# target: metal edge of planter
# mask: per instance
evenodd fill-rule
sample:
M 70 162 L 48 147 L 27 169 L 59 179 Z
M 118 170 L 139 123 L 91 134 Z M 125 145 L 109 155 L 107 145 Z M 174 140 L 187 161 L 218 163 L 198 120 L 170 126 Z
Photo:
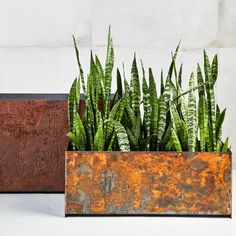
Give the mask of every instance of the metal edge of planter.
M 161 151 L 157 152 L 128 152 L 124 153 L 120 152 L 84 152 L 66 151 L 65 168 L 65 217 L 82 216 L 156 216 L 195 217 L 221 217 L 232 218 L 232 152 L 195 152 L 194 153 L 188 152 L 165 152 Z M 120 169 L 124 170 L 126 166 L 119 166 L 118 170 L 113 162 L 113 161 L 119 159 L 119 154 L 127 156 L 122 161 L 124 162 L 126 159 L 126 164 L 130 165 L 134 167 L 139 165 L 138 168 L 147 167 L 148 160 L 142 163 L 141 161 L 145 160 L 145 155 L 157 156 L 163 155 L 170 158 L 166 162 L 171 162 L 171 159 L 176 158 L 176 161 L 179 161 L 177 156 L 184 157 L 185 162 L 190 166 L 187 170 L 191 169 L 193 180 L 198 181 L 202 181 L 197 179 L 195 173 L 203 173 L 204 169 L 212 169 L 208 165 L 210 165 L 215 168 L 224 168 L 220 171 L 224 171 L 224 173 L 220 172 L 223 176 L 221 179 L 221 177 L 213 175 L 214 179 L 214 183 L 212 186 L 212 174 L 208 173 L 205 177 L 209 178 L 209 182 L 205 182 L 208 184 L 205 190 L 200 188 L 196 189 L 192 189 L 193 196 L 198 191 L 203 191 L 207 198 L 214 197 L 210 200 L 215 200 L 210 204 L 215 204 L 216 209 L 219 202 L 224 208 L 224 213 L 217 212 L 215 211 L 206 213 L 202 212 L 195 213 L 181 212 L 177 212 L 169 211 L 167 206 L 167 212 L 144 212 L 122 212 L 119 213 L 110 211 L 109 213 L 105 212 L 100 213 L 94 212 L 78 212 L 78 209 L 73 212 L 68 211 L 68 199 L 75 196 L 74 201 L 78 201 L 79 198 L 81 201 L 81 196 L 77 195 L 73 195 L 67 188 L 72 186 L 68 182 L 68 176 L 72 173 L 79 178 L 82 176 L 83 178 L 83 174 L 79 176 L 79 171 L 81 171 L 81 164 L 85 165 L 83 168 L 87 169 L 88 172 L 90 167 L 91 170 L 95 165 L 85 167 L 89 163 L 85 161 L 86 155 L 90 158 L 95 155 L 97 160 L 96 161 L 96 168 L 100 167 L 99 166 L 99 158 L 101 162 L 99 155 L 103 155 L 102 160 L 107 159 L 106 165 L 100 170 L 103 170 L 111 168 L 109 175 L 105 177 L 109 186 L 109 179 L 112 175 L 123 179 L 119 180 L 121 183 L 128 176 L 121 176 L 115 172 Z M 102 178 L 99 180 L 94 176 L 88 183 L 94 182 L 94 177 L 98 181 L 100 186 L 92 186 L 97 188 L 95 192 L 101 194 L 100 188 L 104 187 L 104 179 L 101 184 Z M 222 166 L 219 165 L 214 167 L 215 161 L 208 157 L 219 157 L 223 156 L 221 160 Z M 217 195 L 217 191 L 223 191 L 224 200 L 225 202 L 220 202 L 219 197 L 223 197 L 218 195 Z M 75 166 L 69 170 L 68 163 L 70 158 L 72 158 Z M 110 195 L 111 200 L 108 193 L 108 198 L 105 193 L 101 198 L 106 198 L 106 200 L 113 204 L 111 196 Z M 214 186 L 216 180 L 216 185 L 218 181 L 223 181 L 219 182 L 223 186 Z M 134 197 L 132 191 L 131 191 L 129 196 L 129 200 Z M 158 162 L 157 158 L 154 163 L 158 166 Z M 76 168 L 76 173 L 72 172 L 74 167 Z M 135 163 L 134 159 L 138 160 L 139 164 Z M 98 171 L 97 175 L 101 175 L 103 173 Z M 75 186 L 78 190 L 78 186 L 74 181 Z M 171 171 L 178 173 L 176 169 Z M 156 183 L 160 183 L 160 179 L 158 179 Z M 178 184 L 186 182 L 182 180 Z M 207 166 L 205 166 L 204 162 L 207 161 Z M 166 182 L 166 186 L 168 187 L 169 182 Z M 80 187 L 79 192 L 84 190 Z M 92 162 L 95 160 L 90 160 L 90 164 Z M 127 181 L 130 181 L 130 178 L 127 178 Z M 155 170 L 152 174 L 156 174 Z M 80 178 L 80 186 L 82 181 Z M 135 169 L 133 170 L 132 169 L 129 171 L 135 171 Z M 91 184 L 90 189 L 93 189 Z M 115 201 L 114 202 L 118 200 L 114 197 Z M 115 170 L 114 174 L 111 172 Z M 86 194 L 82 197 L 85 198 Z M 138 153 L 139 157 L 136 157 Z M 181 164 L 185 165 L 184 161 L 183 163 Z M 211 173 L 217 173 L 217 171 Z M 141 186 L 145 188 L 145 185 Z M 203 196 L 201 200 L 204 200 Z M 71 157 L 74 155 L 76 157 Z M 184 177 L 184 172 L 182 173 Z M 87 176 L 84 180 L 88 178 Z M 224 161 L 225 167 L 223 164 Z M 107 206 L 104 207 L 107 209 Z M 71 161 L 69 164 L 71 165 Z M 196 168 L 200 168 L 199 170 Z M 217 201 L 215 197 L 218 199 Z M 194 201 L 198 199 L 194 199 Z M 80 158 L 74 158 L 79 157 Z M 106 189 L 106 183 L 105 186 Z M 213 194 L 214 192 L 215 196 Z
M 22 94 L 0 93 L 1 128 L 2 134 L 0 140 L 1 159 L 0 168 L 0 193 L 64 193 L 64 149 L 68 142 L 65 136 L 67 131 L 67 100 L 68 94 Z M 45 143 L 41 140 L 45 138 Z M 59 144 L 57 147 L 57 141 Z

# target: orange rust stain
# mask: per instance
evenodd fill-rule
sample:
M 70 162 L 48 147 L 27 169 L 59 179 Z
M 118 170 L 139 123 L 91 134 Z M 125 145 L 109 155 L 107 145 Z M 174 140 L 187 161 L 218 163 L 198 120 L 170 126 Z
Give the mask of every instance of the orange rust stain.
M 231 215 L 231 158 L 230 153 L 185 153 L 161 152 L 67 152 L 66 179 L 66 212 L 69 214 L 128 214 L 161 214 L 166 213 L 201 214 L 216 214 Z

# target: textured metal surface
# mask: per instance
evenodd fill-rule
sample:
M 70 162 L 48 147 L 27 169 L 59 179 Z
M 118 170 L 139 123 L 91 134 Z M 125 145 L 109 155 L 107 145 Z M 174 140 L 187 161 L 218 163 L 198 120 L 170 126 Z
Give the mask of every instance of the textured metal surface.
M 154 152 L 66 152 L 66 193 L 65 197 L 66 205 L 66 215 L 101 214 L 156 214 L 209 215 L 231 216 L 231 153 L 198 153 Z
M 0 192 L 60 192 L 64 191 L 64 153 L 68 143 L 66 135 L 68 129 L 67 120 L 67 100 L 9 100 L 5 99 L 0 101 L 0 128 L 1 132 L 0 139 Z

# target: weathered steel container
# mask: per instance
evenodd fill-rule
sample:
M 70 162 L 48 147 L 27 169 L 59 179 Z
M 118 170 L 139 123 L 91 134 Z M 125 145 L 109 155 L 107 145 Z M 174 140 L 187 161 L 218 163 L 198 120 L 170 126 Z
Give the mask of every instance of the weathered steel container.
M 0 139 L 0 192 L 64 192 L 64 151 L 67 146 L 68 140 L 65 134 L 68 132 L 67 111 L 67 94 L 0 94 L 0 128 L 1 132 Z
M 231 153 L 201 152 L 189 153 L 191 152 L 80 152 L 66 151 L 65 204 L 65 212 L 66 216 L 75 215 L 173 215 L 216 216 L 231 217 Z

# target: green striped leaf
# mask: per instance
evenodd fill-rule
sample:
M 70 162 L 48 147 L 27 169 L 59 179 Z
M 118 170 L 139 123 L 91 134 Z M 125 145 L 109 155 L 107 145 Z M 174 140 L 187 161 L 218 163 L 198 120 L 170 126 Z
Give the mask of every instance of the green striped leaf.
M 104 75 L 104 71 L 100 62 L 99 58 L 96 56 L 95 55 L 95 60 L 97 69 L 99 76 L 98 83 L 100 84 L 98 85 L 99 87 L 98 89 L 101 101 L 101 107 L 103 114 L 105 110 L 106 109 L 105 106 L 106 105 L 105 100 L 106 102 L 105 86 L 104 82 L 105 80 Z
M 142 87 L 143 93 L 143 101 L 144 115 L 144 119 L 143 121 L 144 125 L 144 129 L 145 133 L 144 138 L 150 137 L 151 119 L 152 112 L 151 101 L 149 90 L 146 80 L 145 75 L 145 71 L 142 63 L 143 79 Z M 149 150 L 150 145 L 149 141 L 146 146 L 146 150 Z M 157 129 L 157 120 L 156 122 L 156 131 Z M 157 116 L 158 118 L 158 113 Z
M 170 95 L 173 99 L 174 98 L 178 96 L 178 90 L 172 81 L 170 81 Z M 178 103 L 177 99 L 176 102 L 177 103 Z M 178 84 L 177 85 L 178 87 Z
M 181 88 L 182 84 L 182 76 L 183 64 L 181 64 L 180 67 L 178 75 L 178 84 Z
M 98 124 L 98 128 L 97 131 L 95 135 L 94 142 L 94 150 L 97 151 L 103 151 L 104 147 L 103 136 L 103 123 L 101 118 L 99 125 Z
M 114 56 L 113 43 L 112 43 L 110 27 L 109 28 L 108 36 L 107 51 L 105 67 L 104 80 L 105 93 L 106 97 L 105 102 L 105 117 L 107 120 L 110 107 L 110 99 L 111 87 L 112 77 L 112 73 L 114 62 Z M 105 129 L 106 131 L 106 127 L 105 125 Z
M 224 143 L 222 147 L 222 152 L 228 152 L 228 136 Z
M 97 122 L 96 116 L 97 118 L 98 104 L 99 97 L 101 90 L 101 83 L 98 70 L 94 61 L 92 52 L 91 50 L 90 65 L 90 74 L 89 78 L 90 78 L 89 82 L 90 100 L 93 108 L 95 129 L 96 131 L 98 120 Z
M 199 63 L 197 65 L 197 81 L 199 87 L 201 85 L 204 84 L 204 82 L 201 70 Z M 202 86 L 198 88 L 199 97 L 203 96 L 204 94 L 205 96 L 205 91 L 204 86 Z
M 180 142 L 176 132 L 173 127 L 171 130 L 171 141 L 174 147 L 177 152 L 181 152 L 182 150 Z
M 102 80 L 103 82 L 104 80 L 104 71 L 102 67 L 101 63 L 98 57 L 96 55 L 95 57 L 95 61 L 96 65 L 99 75 Z
M 118 142 L 120 150 L 121 151 L 130 151 L 130 147 L 128 137 L 124 127 L 122 126 L 120 122 L 116 121 L 114 121 L 114 126 L 117 137 Z
M 210 126 L 210 122 L 208 122 L 208 126 L 207 126 L 205 135 L 206 139 L 207 152 L 208 151 L 210 152 L 213 151 L 212 142 L 212 134 Z
M 168 77 L 166 81 L 166 82 L 163 94 L 164 99 L 166 103 L 169 103 L 170 99 L 170 77 Z
M 119 70 L 117 67 L 117 89 L 118 99 L 122 98 L 123 93 L 122 84 L 121 75 Z
M 111 136 L 112 138 L 113 132 L 114 120 L 120 122 L 123 116 L 124 110 L 126 106 L 127 102 L 127 101 L 126 97 L 124 97 L 118 101 L 114 106 L 111 111 L 109 115 L 109 120 L 108 118 L 107 125 L 106 140 L 106 144 L 112 145 L 113 143 L 110 142 Z
M 174 103 L 170 102 L 170 107 L 171 119 L 173 123 L 173 126 L 176 131 L 178 135 L 181 135 L 182 129 L 181 120 L 179 116 L 178 112 Z
M 218 59 L 217 55 L 215 55 L 212 62 L 211 71 L 213 84 L 215 84 L 216 80 L 217 80 L 218 72 Z
M 160 89 L 161 87 L 160 91 L 161 89 L 161 96 L 164 92 L 165 87 L 164 84 L 163 71 L 162 69 L 161 71 L 161 82 Z
M 171 81 L 173 71 L 174 69 L 175 64 L 175 60 L 176 60 L 180 44 L 180 42 L 179 42 L 175 50 L 174 56 L 173 54 L 172 56 L 172 60 L 171 64 L 169 68 L 168 75 L 168 76 Z
M 208 126 L 208 118 L 207 103 L 204 95 L 202 95 L 201 97 L 200 95 L 198 106 L 198 120 L 200 132 L 200 151 L 206 151 L 206 143 L 210 141 L 205 140 L 207 139 L 207 135 L 206 137 L 208 130 L 207 132 Z
M 131 130 L 128 128 L 126 128 L 126 133 L 127 131 L 128 138 L 131 148 L 131 150 L 137 151 L 139 150 L 139 146 L 138 141 L 135 137 Z
M 91 96 L 94 96 L 90 94 L 94 94 L 93 89 L 93 78 L 91 74 L 91 72 L 88 76 L 87 83 L 87 116 L 88 124 L 87 122 L 88 127 L 88 131 L 89 143 L 91 150 L 93 150 L 93 142 L 95 131 L 95 122 L 96 124 L 95 117 L 96 115 L 94 114 L 93 99 L 95 98 Z
M 211 69 L 208 56 L 205 50 L 204 51 L 204 67 L 206 82 L 208 82 L 206 86 L 207 96 L 208 109 L 210 122 L 210 127 L 211 131 L 210 136 L 212 136 L 213 151 L 214 150 L 216 150 L 216 115 L 215 100 L 213 83 L 211 71 Z
M 222 141 L 221 140 L 222 130 L 222 126 L 225 116 L 226 109 L 224 109 L 219 115 L 217 118 L 216 123 L 216 140 Z
M 112 78 L 112 73 L 114 62 L 114 53 L 112 40 L 111 35 L 110 27 L 109 26 L 108 38 L 107 47 L 107 51 L 105 67 L 105 73 L 104 77 L 105 81 L 104 80 L 105 85 L 105 89 L 108 102 L 110 99 L 111 84 Z
M 151 125 L 150 129 L 151 137 L 151 142 L 150 149 L 153 150 L 157 150 L 157 144 L 158 126 L 158 119 L 159 113 L 158 96 L 157 94 L 156 85 L 153 74 L 151 68 L 149 68 L 149 91 L 150 95 L 151 115 Z
M 182 120 L 181 121 L 181 129 L 180 142 L 183 150 L 187 151 L 189 150 L 188 147 L 188 127 L 186 122 Z
M 79 69 L 81 81 L 82 82 L 82 86 L 85 97 L 86 95 L 86 90 L 84 76 L 83 70 L 81 65 L 79 56 L 79 52 L 76 42 L 75 38 L 73 35 L 73 39 L 76 55 L 77 61 Z
M 69 126 L 69 130 L 73 133 L 75 133 L 75 123 L 76 107 L 76 90 L 77 84 L 77 80 L 76 78 L 73 82 L 71 87 L 70 90 L 68 98 L 68 116 Z
M 159 116 L 158 120 L 157 135 L 157 139 L 159 144 L 163 136 L 165 130 L 166 124 L 167 110 L 167 106 L 163 96 L 162 94 L 159 99 Z
M 171 132 L 172 124 L 171 121 L 168 125 L 166 130 L 163 136 L 163 137 L 160 142 L 158 148 L 159 152 L 161 150 L 165 151 L 165 147 L 167 144 L 171 139 Z
M 78 137 L 74 134 L 71 132 L 70 131 L 67 135 L 67 136 L 71 141 L 77 149 L 78 150 L 80 150 L 80 142 L 79 137 Z
M 136 140 L 138 141 L 141 134 L 141 118 L 140 114 L 136 117 L 135 126 L 133 126 L 131 130 L 133 133 Z
M 185 122 L 186 124 L 188 119 L 187 116 L 188 118 L 188 108 L 186 103 L 185 98 L 184 96 L 180 96 L 180 94 L 183 94 L 183 92 L 182 88 L 178 85 L 178 100 L 177 100 L 179 105 L 179 109 L 183 119 Z
M 164 150 L 167 151 L 171 151 L 173 146 L 173 143 L 171 138 L 166 145 Z
M 132 82 L 130 87 L 131 91 L 131 93 L 132 103 L 131 101 L 133 111 L 136 116 L 139 114 L 140 114 L 140 108 L 141 96 L 140 87 L 138 71 L 137 66 L 136 60 L 136 56 L 134 54 L 133 64 L 132 62 L 131 77 L 131 82 Z
M 80 117 L 78 113 L 76 113 L 75 120 L 75 129 L 76 137 L 78 138 L 79 142 L 79 149 L 77 150 L 83 151 L 85 150 L 86 144 L 86 135 L 84 127 Z
M 190 152 L 194 152 L 196 147 L 196 143 L 197 127 L 197 122 L 196 118 L 197 114 L 196 109 L 196 100 L 193 89 L 189 94 L 188 103 L 188 122 L 187 120 L 188 128 L 188 142 L 189 150 Z M 192 72 L 190 79 L 189 84 L 190 89 L 194 88 L 194 76 Z
M 125 108 L 125 111 L 127 115 L 129 121 L 130 122 L 126 125 L 132 128 L 135 124 L 136 121 L 136 117 L 132 109 L 128 103 L 128 101 Z

